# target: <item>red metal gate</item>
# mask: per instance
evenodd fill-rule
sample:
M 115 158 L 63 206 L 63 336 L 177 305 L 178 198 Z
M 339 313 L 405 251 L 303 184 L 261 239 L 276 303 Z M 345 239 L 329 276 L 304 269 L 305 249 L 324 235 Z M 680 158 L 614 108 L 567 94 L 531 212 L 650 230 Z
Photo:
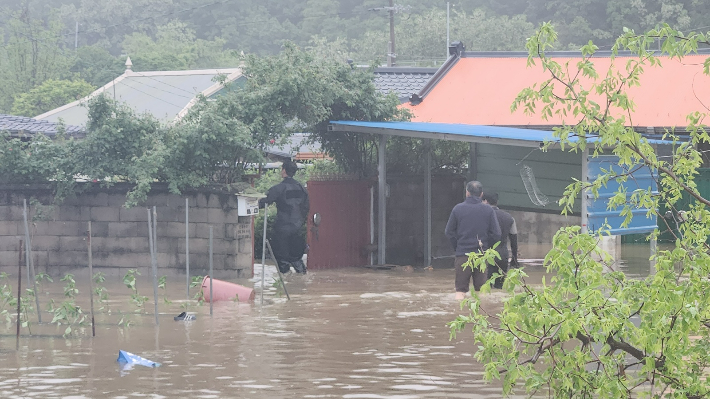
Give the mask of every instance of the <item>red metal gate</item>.
M 310 202 L 310 212 L 308 222 L 308 241 L 310 248 L 307 259 L 307 269 L 323 269 L 348 266 L 363 266 L 369 264 L 368 255 L 366 247 L 369 243 L 370 235 L 370 182 L 364 181 L 341 180 L 343 181 L 308 181 L 307 186 Z M 320 215 L 320 225 L 315 226 L 313 217 L 316 213 Z

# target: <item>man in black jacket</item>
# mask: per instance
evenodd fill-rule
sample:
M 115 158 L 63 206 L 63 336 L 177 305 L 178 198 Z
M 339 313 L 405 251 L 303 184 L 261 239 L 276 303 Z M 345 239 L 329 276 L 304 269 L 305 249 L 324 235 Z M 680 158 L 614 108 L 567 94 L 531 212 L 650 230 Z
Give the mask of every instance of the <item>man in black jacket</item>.
M 495 243 L 500 241 L 501 233 L 497 218 L 492 207 L 481 202 L 481 196 L 483 192 L 482 184 L 477 181 L 469 181 L 466 186 L 466 196 L 465 201 L 455 206 L 452 211 L 445 229 L 445 234 L 450 240 L 455 250 L 455 262 L 456 276 L 455 281 L 456 299 L 463 299 L 468 291 L 471 278 L 473 278 L 474 288 L 477 292 L 487 279 L 487 274 L 477 269 L 465 268 L 461 267 L 468 259 L 467 254 L 473 252 L 482 252 L 488 249 Z
M 484 192 L 481 200 L 494 208 L 501 230 L 501 236 L 500 243 L 496 249 L 501 258 L 496 260 L 496 266 L 489 265 L 488 272 L 488 279 L 496 272 L 502 275 L 495 279 L 494 288 L 502 289 L 504 279 L 509 267 L 509 256 L 511 255 L 510 265 L 517 265 L 517 255 L 518 251 L 517 234 L 517 228 L 514 218 L 508 213 L 497 207 L 499 195 L 495 192 Z M 508 243 L 510 243 L 511 252 L 508 252 Z
M 292 265 L 296 272 L 302 274 L 306 274 L 306 266 L 302 260 L 306 246 L 305 238 L 302 232 L 303 227 L 309 212 L 309 199 L 305 188 L 293 178 L 297 170 L 297 165 L 289 160 L 283 163 L 281 173 L 283 181 L 268 190 L 267 197 L 259 200 L 259 207 L 276 202 L 277 212 L 276 220 L 273 227 L 273 234 L 270 241 L 279 270 L 283 273 L 289 272 Z

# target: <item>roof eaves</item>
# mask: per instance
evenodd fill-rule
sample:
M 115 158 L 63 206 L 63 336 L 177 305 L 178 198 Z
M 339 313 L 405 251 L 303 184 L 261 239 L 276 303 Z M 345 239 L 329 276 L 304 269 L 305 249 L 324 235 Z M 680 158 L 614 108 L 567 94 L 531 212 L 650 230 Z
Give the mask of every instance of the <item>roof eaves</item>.
M 453 67 L 458 61 L 461 58 L 459 54 L 463 53 L 459 53 L 450 56 L 447 60 L 437 71 L 429 80 L 419 92 L 410 96 L 409 99 L 411 105 L 417 105 L 422 102 L 429 93 L 438 83 Z
M 414 74 L 429 74 L 434 73 L 440 68 L 430 67 L 376 67 L 373 72 L 376 74 L 391 73 Z
M 93 92 L 87 96 L 80 99 L 64 105 L 34 117 L 34 119 L 42 120 L 48 117 L 65 110 L 84 103 L 92 98 L 105 92 L 116 84 L 124 79 L 129 76 L 135 76 L 135 72 L 128 70 L 124 72 L 124 73 Z
M 194 96 L 188 103 L 176 116 L 173 122 L 177 122 L 181 120 L 198 101 L 199 96 Z M 216 83 L 199 93 L 205 97 L 209 97 L 225 86 L 221 83 L 217 82 Z M 242 76 L 242 70 L 238 68 L 230 70 L 231 71 L 227 75 L 225 82 L 232 82 Z M 226 73 L 229 70 L 222 70 Z
M 463 51 L 461 54 L 461 58 L 527 58 L 530 54 L 525 51 Z M 582 56 L 579 51 L 549 51 L 544 53 L 547 58 L 581 58 Z M 607 58 L 615 54 L 611 51 L 607 50 L 601 50 L 596 52 L 592 56 L 592 58 Z M 637 56 L 636 53 L 629 51 L 620 51 L 615 55 L 618 57 L 630 57 Z M 688 54 L 689 55 L 697 54 L 700 55 L 710 55 L 710 48 L 697 49 L 697 52 Z M 665 55 L 656 50 L 656 52 L 656 56 Z

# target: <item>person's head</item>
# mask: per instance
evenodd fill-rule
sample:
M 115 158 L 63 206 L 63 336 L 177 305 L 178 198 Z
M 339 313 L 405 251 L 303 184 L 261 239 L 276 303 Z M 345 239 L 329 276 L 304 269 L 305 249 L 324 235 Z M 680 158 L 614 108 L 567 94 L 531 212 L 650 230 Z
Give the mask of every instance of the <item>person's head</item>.
M 290 160 L 287 160 L 283 162 L 282 167 L 282 177 L 293 177 L 295 174 L 298 168 L 295 162 L 294 162 Z
M 482 196 L 482 201 L 492 206 L 497 206 L 499 197 L 498 193 L 494 192 L 490 191 L 492 192 L 484 192 Z
M 466 186 L 466 196 L 479 197 L 480 197 L 483 192 L 483 188 L 482 184 L 478 181 L 473 180 L 475 181 L 469 181 Z

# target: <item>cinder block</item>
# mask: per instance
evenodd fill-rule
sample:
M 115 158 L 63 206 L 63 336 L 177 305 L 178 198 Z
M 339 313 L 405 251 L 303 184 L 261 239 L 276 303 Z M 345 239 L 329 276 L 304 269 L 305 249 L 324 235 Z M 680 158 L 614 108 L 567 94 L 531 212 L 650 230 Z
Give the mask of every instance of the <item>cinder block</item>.
M 19 260 L 19 253 L 16 247 L 14 250 L 0 250 L 0 267 L 8 267 L 8 268 L 12 267 L 17 268 Z
M 172 194 L 167 194 L 161 193 L 157 194 L 149 195 L 144 205 L 147 207 L 152 208 L 153 206 L 160 207 L 164 207 L 169 206 L 170 201 L 169 200 Z
M 180 219 L 184 220 L 184 206 L 181 213 L 179 209 L 171 207 L 164 207 L 166 206 L 157 208 L 157 220 L 160 222 L 176 222 Z M 182 213 L 182 217 L 180 216 Z
M 97 253 L 97 265 L 101 267 L 117 267 L 129 269 L 143 268 L 151 266 L 150 253 Z
M 23 239 L 23 245 L 24 247 L 24 238 L 19 238 L 15 236 L 0 236 L 0 251 L 9 251 L 18 250 L 19 246 L 20 239 Z
M 69 199 L 64 202 L 68 205 L 73 205 L 95 207 L 108 207 L 108 200 L 109 196 L 108 193 L 102 192 L 96 193 L 85 193 L 75 198 Z
M 207 209 L 205 208 L 191 208 L 188 215 L 189 219 L 189 223 L 206 223 L 207 221 Z
M 186 231 L 185 230 L 185 224 L 178 222 L 163 222 L 165 223 L 158 222 L 157 230 L 157 234 L 158 238 L 164 237 L 173 238 L 185 238 Z M 189 234 L 190 236 L 194 235 L 195 231 L 195 225 L 189 225 Z
M 209 238 L 209 229 L 210 225 L 206 223 L 195 223 L 195 238 Z M 219 224 L 214 224 L 216 225 L 212 225 L 213 229 L 213 239 L 219 239 L 224 238 L 224 230 L 223 225 Z
M 94 221 L 109 221 L 107 222 L 119 221 L 119 208 L 110 207 L 106 206 L 107 207 L 94 207 L 90 208 L 91 220 Z
M 18 221 L 23 222 L 23 206 L 3 205 L 0 208 L 0 220 L 5 221 Z
M 31 239 L 32 247 L 32 251 L 60 251 L 60 236 L 36 236 Z
M 76 236 L 60 236 L 59 239 L 59 246 L 61 251 L 84 251 L 86 254 L 88 250 L 88 243 L 86 237 Z
M 126 196 L 126 194 L 113 193 L 108 195 L 108 206 L 110 207 L 125 208 Z
M 157 249 L 159 253 L 179 253 L 179 242 L 184 242 L 184 239 L 182 240 L 174 238 L 167 238 L 158 238 L 157 243 Z M 184 253 L 184 248 L 183 251 Z
M 84 236 L 87 230 L 87 226 L 85 223 L 76 221 L 42 221 L 34 223 L 33 230 L 36 234 L 62 236 Z
M 182 268 L 185 266 L 179 262 L 179 258 L 177 254 L 162 253 L 158 253 L 157 256 L 158 275 L 161 276 L 160 268 Z
M 0 221 L 0 236 L 14 236 L 20 234 L 24 234 L 24 228 L 20 228 L 21 224 L 19 221 Z
M 170 194 L 167 201 L 167 207 L 172 208 L 178 209 L 182 210 L 183 215 L 184 213 L 185 203 L 185 199 L 188 198 L 189 204 L 188 206 L 194 206 L 194 201 L 190 201 L 190 198 L 184 195 L 180 195 Z
M 147 238 L 139 237 L 120 237 L 122 238 L 111 237 L 105 238 L 94 238 L 92 241 L 92 250 L 97 252 L 114 253 L 149 253 L 149 243 Z
M 124 222 L 143 222 L 147 223 L 148 217 L 148 212 L 145 207 L 138 207 L 126 208 L 122 207 L 118 208 L 119 212 L 119 221 Z
M 207 208 L 222 208 L 225 201 L 225 199 L 223 196 L 216 194 L 209 194 L 207 200 Z
M 56 266 L 69 267 L 84 267 L 88 265 L 88 256 L 86 250 L 80 251 L 67 251 L 63 250 L 56 254 L 56 257 L 53 256 L 52 262 L 52 267 Z
M 109 224 L 108 229 L 108 237 L 148 237 L 148 225 L 147 221 L 139 223 L 140 222 L 114 222 Z
M 63 205 L 58 207 L 56 214 L 57 220 L 62 221 L 86 221 L 90 220 L 90 207 L 70 206 L 65 206 Z
M 223 255 L 237 255 L 238 244 L 236 240 L 222 239 L 217 240 L 213 240 L 213 253 Z
M 109 225 L 112 222 L 92 222 L 91 225 L 92 233 L 92 237 L 108 237 L 108 233 Z M 88 223 L 87 225 L 87 231 L 88 229 Z
M 191 256 L 203 253 L 205 254 L 209 252 L 208 251 L 209 239 L 191 238 L 189 242 L 190 256 Z M 177 250 L 178 252 L 184 254 L 185 250 L 185 240 L 178 240 Z
M 208 194 L 201 193 L 197 194 L 195 199 L 196 203 L 195 207 L 203 209 L 208 207 L 209 197 L 213 195 L 212 194 Z
M 233 212 L 229 210 L 223 210 L 219 208 L 208 208 L 207 211 L 207 222 L 212 224 L 233 223 L 237 222 L 237 212 L 235 211 Z

